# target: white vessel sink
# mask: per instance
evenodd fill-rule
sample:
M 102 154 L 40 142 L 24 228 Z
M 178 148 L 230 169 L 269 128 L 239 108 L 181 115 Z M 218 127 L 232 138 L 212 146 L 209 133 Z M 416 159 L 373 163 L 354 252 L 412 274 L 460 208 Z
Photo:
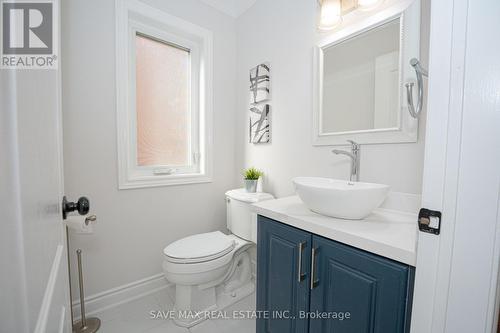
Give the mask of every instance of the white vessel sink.
M 358 182 L 350 183 L 348 181 L 316 177 L 297 177 L 292 180 L 297 194 L 308 208 L 317 213 L 333 217 L 347 219 L 362 219 L 368 215 L 376 208 L 380 206 L 385 199 L 390 189 L 388 185 Z

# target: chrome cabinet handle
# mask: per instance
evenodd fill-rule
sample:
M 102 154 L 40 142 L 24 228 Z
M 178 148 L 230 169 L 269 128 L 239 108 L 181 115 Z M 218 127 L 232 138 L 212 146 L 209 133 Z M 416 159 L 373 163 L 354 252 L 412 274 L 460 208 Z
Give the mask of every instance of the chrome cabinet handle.
M 299 253 L 298 258 L 298 271 L 297 280 L 299 283 L 305 279 L 306 275 L 305 273 L 302 273 L 302 254 L 304 249 L 307 244 L 307 242 L 303 241 L 305 242 L 300 242 L 298 245 L 298 249 Z
M 313 246 L 311 254 L 311 271 L 310 284 L 310 288 L 311 290 L 315 288 L 318 284 L 319 283 L 319 279 L 315 279 L 315 263 L 317 248 L 316 250 Z

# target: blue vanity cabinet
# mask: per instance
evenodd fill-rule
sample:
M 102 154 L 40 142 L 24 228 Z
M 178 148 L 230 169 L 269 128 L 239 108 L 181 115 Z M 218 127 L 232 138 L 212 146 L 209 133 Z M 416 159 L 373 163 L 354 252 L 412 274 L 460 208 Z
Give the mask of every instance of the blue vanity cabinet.
M 309 311 L 309 274 L 304 272 L 309 272 L 312 235 L 310 233 L 290 227 L 259 215 L 258 229 L 257 266 L 257 311 L 263 311 L 257 322 L 257 332 L 264 333 L 304 333 L 308 332 L 308 324 L 307 320 L 298 319 L 299 313 Z M 267 314 L 264 317 L 264 310 Z
M 262 317 L 257 320 L 257 333 L 263 333 L 360 333 L 364 332 L 379 333 L 409 333 L 414 268 L 407 265 L 306 232 L 262 216 L 258 216 L 257 275 L 257 310 L 268 312 L 269 318 Z M 279 318 L 280 314 L 273 311 L 289 312 L 291 318 Z M 299 280 L 299 268 L 302 274 Z
M 309 332 L 320 333 L 334 332 L 345 333 L 371 332 L 376 333 L 398 333 L 409 332 L 410 317 L 407 305 L 411 303 L 409 297 L 412 293 L 413 279 L 413 269 L 406 265 L 327 239 L 314 235 L 313 239 L 314 259 L 314 272 L 312 276 L 315 282 L 310 292 L 310 313 L 316 313 L 337 314 L 337 319 L 309 319 Z M 351 315 L 348 320 L 345 316 L 347 311 Z

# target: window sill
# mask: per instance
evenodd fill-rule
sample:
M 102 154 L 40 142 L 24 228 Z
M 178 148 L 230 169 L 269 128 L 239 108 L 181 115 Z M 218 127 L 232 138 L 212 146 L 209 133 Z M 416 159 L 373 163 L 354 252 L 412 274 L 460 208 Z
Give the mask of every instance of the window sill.
M 132 177 L 127 177 L 127 179 L 119 179 L 119 190 L 155 187 L 172 186 L 189 184 L 208 183 L 213 181 L 211 175 L 203 174 L 185 174 L 183 175 L 168 175 L 154 176 Z

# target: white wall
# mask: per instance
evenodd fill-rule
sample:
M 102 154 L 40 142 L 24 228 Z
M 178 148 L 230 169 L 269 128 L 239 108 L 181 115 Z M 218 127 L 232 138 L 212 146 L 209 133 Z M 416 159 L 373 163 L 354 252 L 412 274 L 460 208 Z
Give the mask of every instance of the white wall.
M 97 215 L 98 221 L 94 235 L 70 237 L 73 259 L 75 248 L 83 248 L 86 290 L 87 296 L 161 272 L 162 250 L 170 242 L 196 232 L 205 232 L 225 228 L 225 209 L 224 192 L 235 186 L 234 137 L 234 107 L 236 103 L 235 76 L 236 46 L 235 20 L 196 0 L 170 1 L 150 0 L 146 2 L 171 14 L 211 30 L 214 34 L 214 182 L 206 184 L 187 185 L 119 191 L 117 181 L 117 158 L 115 92 L 115 45 L 114 0 L 72 0 L 63 2 L 63 90 L 65 181 L 67 195 L 73 200 L 82 195 L 88 196 L 91 202 L 91 212 Z M 73 278 L 73 287 L 76 294 L 76 282 Z
M 237 20 L 237 88 L 238 94 L 237 109 L 237 145 L 236 149 L 237 165 L 236 173 L 240 175 L 240 168 L 252 165 L 262 169 L 266 175 L 264 189 L 278 196 L 292 195 L 293 191 L 291 180 L 294 176 L 318 176 L 347 178 L 349 171 L 349 160 L 342 156 L 335 156 L 330 153 L 331 147 L 312 147 L 312 140 L 312 88 L 312 68 L 313 46 L 323 35 L 318 34 L 316 29 L 318 10 L 317 1 L 309 0 L 292 1 L 282 0 L 265 1 L 260 0 Z M 361 147 L 361 181 L 378 182 L 391 185 L 393 190 L 411 193 L 421 193 L 424 141 L 425 113 L 420 123 L 418 143 L 409 144 L 373 145 Z M 272 99 L 271 103 L 272 133 L 272 143 L 264 145 L 249 144 L 247 136 L 248 80 L 248 69 L 263 61 L 270 61 L 271 68 Z M 425 21 L 422 25 L 422 56 L 423 64 L 427 63 L 426 43 L 428 32 L 428 15 L 425 13 Z M 428 11 L 428 0 L 423 0 L 423 12 Z

